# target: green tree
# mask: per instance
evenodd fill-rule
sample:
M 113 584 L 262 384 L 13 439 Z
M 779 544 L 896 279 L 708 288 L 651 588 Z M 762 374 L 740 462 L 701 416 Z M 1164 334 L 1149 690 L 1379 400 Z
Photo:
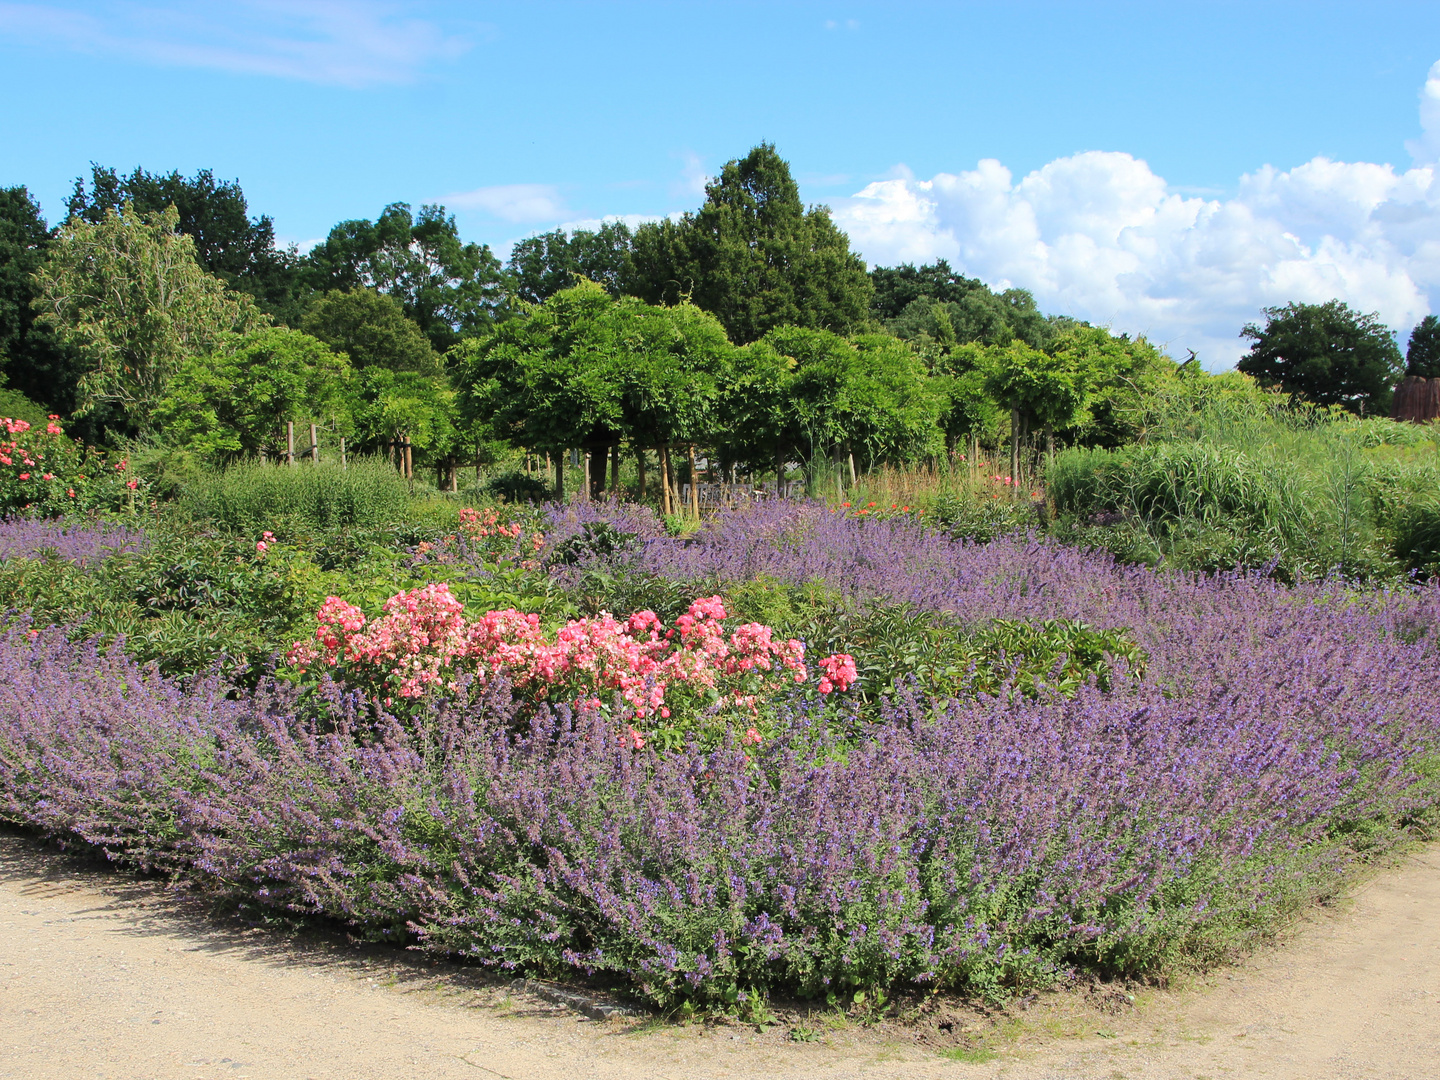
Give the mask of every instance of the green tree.
M 439 375 L 442 362 L 418 326 L 407 317 L 397 299 L 365 288 L 356 288 L 349 291 L 337 291 L 315 295 L 300 322 L 301 329 L 345 354 L 356 371 L 376 367 L 398 372 L 412 372 L 427 376 Z
M 917 458 L 935 450 L 940 436 L 938 424 L 944 401 L 916 353 L 907 344 L 887 335 L 863 335 L 851 341 L 827 331 L 785 326 L 769 333 L 763 342 L 794 363 L 788 386 L 789 412 L 778 442 L 781 455 L 795 454 L 816 473 L 820 462 L 828 456 L 836 466 L 848 467 L 852 457 L 862 467 Z
M 156 434 L 155 409 L 185 358 L 210 352 L 233 334 L 260 328 L 268 321 L 247 296 L 233 293 L 196 263 L 193 239 L 179 232 L 175 208 L 143 216 L 127 203 L 119 213 L 110 209 L 96 225 L 75 218 L 62 229 L 35 278 L 42 321 L 54 328 L 61 343 L 74 348 L 81 358 L 77 415 L 111 412 L 119 429 L 130 434 Z
M 1406 375 L 1428 378 L 1440 377 L 1440 319 L 1433 314 L 1425 316 L 1413 329 L 1408 342 L 1406 354 Z
M 731 348 L 718 322 L 692 306 L 656 307 L 630 297 L 615 299 L 595 282 L 584 281 L 500 324 L 490 336 L 464 343 L 452 352 L 467 424 L 481 427 L 521 448 L 558 455 L 571 448 L 607 449 L 627 440 L 636 448 L 663 448 L 679 443 L 711 442 L 717 434 L 719 394 Z
M 1360 314 L 1338 299 L 1321 304 L 1294 303 L 1264 309 L 1267 325 L 1246 324 L 1240 336 L 1254 341 L 1248 354 L 1237 363 L 1238 370 L 1255 377 L 1262 386 L 1275 386 L 1320 405 L 1339 405 L 1353 412 L 1383 414 L 1388 410 L 1393 388 L 1402 371 L 1402 361 L 1393 333 L 1379 321 L 1378 313 Z
M 60 345 L 52 328 L 37 320 L 38 312 L 34 305 L 38 292 L 35 276 L 43 264 L 53 237 L 37 205 L 24 187 L 0 189 L 0 381 L 7 382 L 16 392 L 47 407 L 43 411 L 70 414 L 76 406 L 75 392 L 80 373 L 76 354 Z
M 849 332 L 866 325 L 872 288 L 862 260 L 850 251 L 848 237 L 834 224 L 827 207 L 804 208 L 788 165 L 770 144 L 760 144 L 744 158 L 727 162 L 719 177 L 706 186 L 706 204 L 678 222 L 667 220 L 640 226 L 635 233 L 626 290 L 653 304 L 675 303 L 684 297 L 718 318 L 732 341 L 742 344 L 757 340 L 774 327 L 789 325 Z
M 1150 402 L 1164 381 L 1174 376 L 1177 365 L 1144 338 L 1131 339 L 1127 334 L 1117 336 L 1100 327 L 1078 324 L 1058 334 L 1048 352 L 1076 373 L 1086 390 L 1086 406 L 1071 423 L 1056 422 L 1053 430 L 1068 429 L 1067 437 L 1086 444 L 1115 447 L 1140 437 L 1145 430 Z
M 299 258 L 294 250 L 276 249 L 273 222 L 269 216 L 250 217 L 247 202 L 238 181 L 217 181 L 212 171 L 204 168 L 188 179 L 175 170 L 167 174 L 152 174 L 138 167 L 128 176 L 120 177 L 115 169 L 93 164 L 89 189 L 82 177 L 76 179 L 73 193 L 67 201 L 68 219 L 99 225 L 110 211 L 119 213 L 127 202 L 140 213 L 158 213 L 175 206 L 180 231 L 193 238 L 197 260 L 204 269 L 222 279 L 230 288 L 250 294 L 267 314 L 287 319 L 294 314 L 299 284 L 297 273 Z
M 263 452 L 277 458 L 286 451 L 285 423 L 340 423 L 348 431 L 351 371 L 345 357 L 309 335 L 287 328 L 268 328 L 228 341 L 210 353 L 185 358 L 156 408 L 156 418 L 168 441 L 187 448 L 214 462 Z
M 573 286 L 582 277 L 599 283 L 612 295 L 620 295 L 630 261 L 631 231 L 623 222 L 605 222 L 596 230 L 576 230 L 567 234 L 562 228 L 524 239 L 515 244 L 507 266 L 515 293 L 524 302 L 540 303 L 562 290 Z
M 309 252 L 304 269 L 306 278 L 317 291 L 372 289 L 395 298 L 440 353 L 462 338 L 482 331 L 493 322 L 506 297 L 500 263 L 488 247 L 460 241 L 454 217 L 446 215 L 443 206 L 425 204 L 413 218 L 409 204 L 394 203 L 386 207 L 375 222 L 363 219 L 341 222 L 333 228 L 325 241 Z
M 445 378 L 413 371 L 396 371 L 380 367 L 371 367 L 358 372 L 355 382 L 356 391 L 351 410 L 361 448 L 382 451 L 401 441 L 407 441 L 420 452 L 421 461 L 440 462 L 451 457 L 459 441 L 456 393 Z
M 1011 339 L 1018 338 L 1037 350 L 1046 348 L 1056 333 L 1056 325 L 1039 312 L 1032 294 L 1022 289 L 1008 289 L 996 295 L 980 280 L 967 278 L 953 272 L 946 261 L 941 259 L 932 264 L 916 267 L 909 263 L 893 268 L 876 267 L 870 274 L 875 290 L 871 312 L 894 335 L 921 344 L 936 337 L 936 319 L 941 312 L 948 320 L 958 343 L 1008 344 Z
M 985 387 L 993 399 L 1011 410 L 1011 476 L 1018 476 L 1020 469 L 1020 446 L 1027 433 L 1037 426 L 1043 428 L 1050 443 L 1056 429 L 1077 425 L 1085 419 L 1097 370 L 1081 350 L 1063 350 L 1053 356 L 1032 348 L 1020 341 L 1014 341 L 1006 348 L 989 350 Z

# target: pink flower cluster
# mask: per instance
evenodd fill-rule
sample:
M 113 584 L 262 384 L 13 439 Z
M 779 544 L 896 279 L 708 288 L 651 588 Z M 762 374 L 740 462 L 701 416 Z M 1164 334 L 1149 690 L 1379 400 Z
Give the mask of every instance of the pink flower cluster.
M 479 511 L 472 508 L 464 508 L 459 511 L 460 531 L 472 539 L 478 539 L 496 536 L 510 538 L 519 538 L 523 530 L 521 525 L 517 522 L 507 525 L 500 523 L 498 512 L 493 508 L 488 508 L 483 511 Z
M 820 666 L 824 673 L 817 686 L 820 693 L 827 694 L 833 690 L 844 691 L 857 680 L 858 674 L 853 655 L 838 653 L 820 660 Z
M 342 664 L 364 679 L 384 685 L 403 698 L 415 698 L 437 685 L 452 685 L 456 673 L 469 670 L 482 680 L 504 671 L 517 688 L 529 688 L 541 699 L 564 694 L 596 702 L 603 691 L 618 691 L 636 718 L 670 718 L 667 693 L 682 687 L 706 699 L 754 711 L 759 697 L 754 684 L 771 673 L 801 684 L 807 677 L 802 641 L 776 640 L 770 627 L 750 622 L 727 632 L 725 606 L 719 596 L 697 599 L 670 629 L 650 610 L 638 612 L 621 621 L 609 614 L 566 622 L 551 639 L 541 628 L 539 616 L 510 609 L 494 611 L 467 622 L 462 606 L 443 582 L 396 595 L 386 602 L 382 616 L 370 623 L 359 608 L 333 595 L 318 609 L 315 639 L 295 643 L 287 658 L 303 671 L 319 663 L 332 667 Z M 821 692 L 847 688 L 856 678 L 853 658 L 839 653 L 820 662 L 826 673 Z

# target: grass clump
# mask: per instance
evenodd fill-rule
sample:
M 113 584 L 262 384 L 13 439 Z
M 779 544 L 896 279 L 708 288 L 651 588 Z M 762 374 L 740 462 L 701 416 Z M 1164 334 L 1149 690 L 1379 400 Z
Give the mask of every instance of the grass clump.
M 377 459 L 358 459 L 343 468 L 337 464 L 300 465 L 289 467 L 248 462 L 207 474 L 186 486 L 181 503 L 195 518 L 232 533 L 249 534 L 269 530 L 279 535 L 297 531 L 306 533 L 345 527 L 376 527 L 407 518 L 409 494 L 407 482 L 387 463 Z

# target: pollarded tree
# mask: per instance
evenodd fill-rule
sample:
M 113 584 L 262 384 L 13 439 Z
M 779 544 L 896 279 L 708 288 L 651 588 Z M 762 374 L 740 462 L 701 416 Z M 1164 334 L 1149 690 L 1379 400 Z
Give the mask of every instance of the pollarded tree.
M 1382 414 L 1388 410 L 1393 388 L 1402 371 L 1402 360 L 1392 332 L 1380 322 L 1377 313 L 1361 314 L 1337 299 L 1321 304 L 1294 303 L 1265 309 L 1266 325 L 1247 324 L 1239 336 L 1253 340 L 1250 352 L 1237 363 L 1238 370 L 1255 377 L 1262 386 L 1275 386 L 1320 405 L 1339 405 L 1353 412 Z
M 1066 350 L 1053 355 L 1031 348 L 1018 340 L 1006 347 L 988 350 L 985 388 L 995 400 L 1011 410 L 1011 475 L 1019 474 L 1020 443 L 1026 431 L 1038 425 L 1049 432 L 1078 423 L 1085 417 L 1097 371 L 1078 350 Z
M 287 422 L 327 424 L 337 420 L 343 433 L 349 433 L 351 369 L 345 358 L 308 334 L 276 326 L 230 340 L 208 354 L 186 357 L 157 406 L 156 419 L 167 440 L 195 451 L 208 460 L 221 462 L 242 456 L 265 453 L 277 458 L 287 449 L 283 431 Z
M 793 325 L 844 333 L 865 327 L 872 289 L 863 261 L 850 250 L 847 236 L 834 224 L 827 207 L 804 208 L 788 165 L 770 144 L 760 144 L 743 159 L 732 160 L 706 188 L 706 204 L 678 222 L 666 220 L 637 228 L 625 290 L 653 304 L 673 304 L 685 298 L 718 318 L 733 342 L 744 344 L 757 340 L 774 327 Z
M 185 359 L 210 352 L 232 335 L 260 328 L 269 322 L 246 295 L 229 292 L 220 280 L 204 271 L 196 260 L 193 239 L 179 232 L 175 209 L 141 216 L 128 203 L 120 212 L 108 211 L 98 224 L 73 219 L 61 231 L 35 278 L 42 321 L 53 327 L 62 343 L 73 347 L 81 358 L 77 416 L 108 410 L 122 418 L 130 434 L 151 435 L 158 431 L 153 412 Z
M 557 455 L 575 446 L 603 452 L 627 439 L 637 449 L 657 448 L 665 459 L 674 444 L 709 443 L 717 434 L 717 400 L 731 348 L 719 323 L 690 305 L 662 309 L 630 297 L 615 299 L 596 283 L 585 281 L 499 325 L 489 336 L 463 343 L 450 353 L 461 389 L 466 423 L 483 426 L 518 446 Z
M 863 465 L 915 459 L 935 450 L 940 434 L 938 423 L 944 402 L 937 385 L 929 378 L 918 355 L 905 343 L 888 335 L 863 335 L 851 341 L 826 331 L 786 327 L 768 333 L 763 342 L 795 363 L 788 388 L 790 400 L 781 449 L 794 452 L 813 467 L 827 455 L 838 465 L 858 457 Z
M 1405 375 L 1429 378 L 1440 377 L 1440 319 L 1432 314 L 1425 317 L 1413 329 L 1408 342 Z

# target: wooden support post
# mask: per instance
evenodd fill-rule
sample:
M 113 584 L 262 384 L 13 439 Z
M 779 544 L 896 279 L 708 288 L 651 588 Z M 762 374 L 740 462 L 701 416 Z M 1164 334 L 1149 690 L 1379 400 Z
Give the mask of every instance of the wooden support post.
M 662 478 L 662 512 L 666 515 L 673 514 L 672 491 L 672 475 L 670 455 L 668 445 L 662 445 L 659 449 L 661 462 Z
M 690 507 L 692 514 L 697 520 L 700 516 L 700 506 L 698 489 L 699 485 L 699 479 L 696 467 L 696 447 L 691 443 L 688 447 L 688 462 L 690 478 Z
M 295 463 L 294 448 L 294 425 L 293 421 L 288 421 L 286 425 L 287 448 L 286 453 L 286 464 L 293 466 Z
M 346 442 L 345 437 L 340 437 L 340 462 L 342 466 L 342 470 L 348 469 Z
M 314 422 L 309 425 L 310 443 L 310 457 L 312 464 L 319 464 L 319 447 L 317 433 L 317 426 Z
M 408 435 L 404 436 L 403 448 L 404 474 L 407 479 L 413 479 L 413 466 L 412 447 Z

